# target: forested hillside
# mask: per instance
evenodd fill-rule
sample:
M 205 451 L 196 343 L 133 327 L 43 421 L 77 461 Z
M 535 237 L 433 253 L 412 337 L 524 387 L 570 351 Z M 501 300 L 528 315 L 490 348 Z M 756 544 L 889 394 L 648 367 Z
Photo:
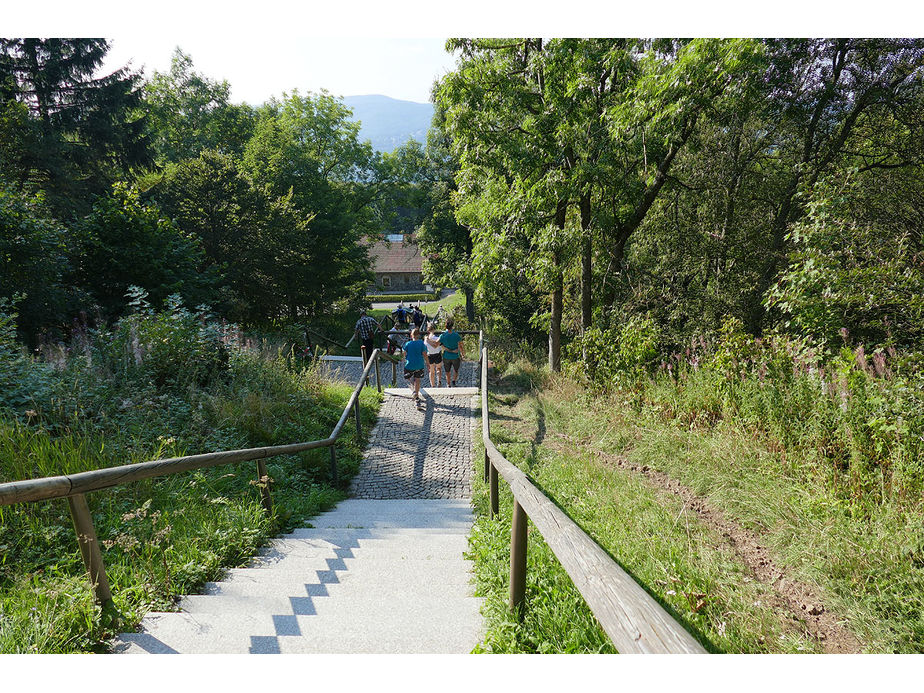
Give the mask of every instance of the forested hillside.
M 379 95 L 344 96 L 343 103 L 352 110 L 353 118 L 360 123 L 360 138 L 369 140 L 374 149 L 381 152 L 392 152 L 412 139 L 423 144 L 427 141 L 427 133 L 433 116 L 433 105 L 401 100 Z
M 434 89 L 438 125 L 455 175 L 443 188 L 450 215 L 428 217 L 420 239 L 430 257 L 450 252 L 487 326 L 501 370 L 494 399 L 499 446 L 611 552 L 719 651 L 923 651 L 921 621 L 924 467 L 924 167 L 924 41 L 905 39 L 629 40 L 537 39 L 451 39 L 458 66 Z M 501 615 L 487 642 L 492 651 L 598 651 L 597 638 L 565 640 L 571 609 L 559 615 L 553 604 L 572 599 L 552 560 L 543 562 L 533 585 L 550 618 L 533 617 L 522 631 Z M 495 543 L 505 530 L 485 524 L 475 547 L 485 567 L 484 585 L 496 585 L 504 567 Z M 550 380 L 532 370 L 542 361 Z

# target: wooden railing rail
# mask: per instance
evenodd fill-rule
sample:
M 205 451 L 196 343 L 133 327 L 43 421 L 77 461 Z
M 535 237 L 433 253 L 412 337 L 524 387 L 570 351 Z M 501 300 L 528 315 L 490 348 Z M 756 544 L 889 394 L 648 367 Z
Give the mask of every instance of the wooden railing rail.
M 361 436 L 361 427 L 359 395 L 369 377 L 372 367 L 376 366 L 376 382 L 379 392 L 383 389 L 377 367 L 381 351 L 374 349 L 338 421 L 329 437 L 324 439 L 285 445 L 225 451 L 150 461 L 59 476 L 0 483 L 0 506 L 67 498 L 79 545 L 97 601 L 104 606 L 111 605 L 112 598 L 95 530 L 85 497 L 86 493 L 122 485 L 145 479 L 216 466 L 256 460 L 262 506 L 268 513 L 272 513 L 272 503 L 267 472 L 264 460 L 269 457 L 291 454 L 317 448 L 328 447 L 330 451 L 330 473 L 334 484 L 338 478 L 336 455 L 336 445 L 352 408 L 355 416 L 357 441 Z
M 488 400 L 488 368 L 487 347 L 481 342 L 481 375 L 482 437 L 485 449 L 485 477 L 489 483 L 490 505 L 492 518 L 498 515 L 498 499 L 497 478 L 499 474 L 507 482 L 514 497 L 511 537 L 511 554 L 509 604 L 511 609 L 521 614 L 525 608 L 526 547 L 526 523 L 529 518 L 569 575 L 603 629 L 620 653 L 692 653 L 701 654 L 707 652 L 700 643 L 689 633 L 568 516 L 531 483 L 526 474 L 507 460 L 491 441 Z

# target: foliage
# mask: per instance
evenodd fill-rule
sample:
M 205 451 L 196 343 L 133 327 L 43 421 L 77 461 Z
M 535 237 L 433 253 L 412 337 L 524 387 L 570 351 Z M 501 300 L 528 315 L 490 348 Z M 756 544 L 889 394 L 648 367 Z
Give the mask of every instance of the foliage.
M 7 186 L 0 179 L 0 300 L 12 301 L 16 297 L 20 333 L 33 343 L 35 335 L 42 329 L 60 325 L 65 315 L 67 295 L 64 278 L 69 266 L 66 251 L 66 230 L 48 214 L 41 195 L 27 195 Z
M 69 38 L 0 39 L 0 103 L 15 100 L 27 105 L 34 128 L 30 147 L 20 150 L 16 167 L 29 182 L 46 190 L 50 207 L 63 217 L 86 212 L 90 197 L 107 189 L 124 170 L 151 162 L 142 130 L 144 124 L 136 109 L 140 102 L 139 76 L 124 68 L 102 77 L 95 76 L 109 48 L 105 39 Z
M 144 86 L 144 105 L 147 129 L 152 148 L 163 162 L 178 162 L 184 159 L 196 158 L 204 150 L 217 150 L 223 153 L 241 155 L 252 132 L 256 117 L 254 110 L 246 104 L 237 105 L 230 102 L 230 84 L 226 81 L 217 82 L 194 70 L 191 57 L 178 47 L 173 53 L 169 73 L 155 72 Z
M 98 198 L 91 213 L 74 225 L 75 242 L 71 242 L 74 276 L 73 283 L 83 291 L 106 319 L 116 319 L 123 307 L 126 293 L 131 285 L 141 286 L 155 304 L 160 305 L 170 294 L 181 294 L 188 303 L 196 305 L 206 300 L 216 279 L 215 274 L 204 270 L 202 246 L 198 239 L 182 232 L 156 205 L 142 200 L 138 190 L 120 183 L 115 185 L 108 196 Z
M 37 399 L 41 399 L 50 388 L 50 369 L 33 363 L 17 340 L 16 327 L 17 313 L 13 311 L 10 301 L 4 297 L 0 297 L 0 408 L 11 410 L 23 418 L 29 418 L 26 412 L 30 410 L 29 406 Z
M 289 196 L 277 197 L 262 186 L 254 183 L 232 156 L 213 151 L 203 151 L 197 159 L 189 159 L 167 167 L 161 182 L 146 193 L 158 203 L 186 235 L 197 240 L 205 252 L 201 268 L 219 274 L 219 292 L 215 301 L 216 309 L 233 320 L 254 323 L 267 322 L 287 309 L 292 313 L 300 306 L 311 303 L 314 285 L 330 276 L 317 266 L 317 252 L 311 219 L 295 209 Z
M 304 283 L 311 282 L 311 293 L 300 295 L 301 305 L 309 315 L 315 315 L 343 298 L 360 298 L 371 278 L 365 247 L 360 241 L 375 228 L 368 203 L 373 195 L 374 163 L 369 143 L 358 143 L 358 124 L 347 120 L 348 112 L 342 104 L 327 93 L 301 96 L 297 91 L 280 101 L 273 100 L 262 109 L 254 136 L 248 143 L 241 165 L 258 186 L 262 186 L 273 196 L 291 196 L 291 205 L 301 214 L 310 218 L 311 237 L 301 241 L 312 252 L 298 267 Z M 291 238 L 290 243 L 299 243 L 299 238 Z
M 322 382 L 313 368 L 294 363 L 282 353 L 249 343 L 235 330 L 205 315 L 187 311 L 174 298 L 166 311 L 153 311 L 142 290 L 132 289 L 132 312 L 111 330 L 85 330 L 64 353 L 46 346 L 46 362 L 27 358 L 13 341 L 15 329 L 7 306 L 0 310 L 0 482 L 48 476 L 188 454 L 327 438 L 352 391 L 352 385 L 334 386 Z M 205 469 L 106 490 L 89 498 L 117 608 L 126 620 L 118 629 L 132 628 L 149 610 L 170 610 L 177 595 L 195 592 L 205 581 L 219 579 L 225 568 L 242 564 L 272 535 L 294 527 L 343 498 L 343 487 L 331 484 L 326 449 L 269 459 L 266 466 L 273 481 L 274 516 L 262 512 L 252 464 Z M 116 632 L 94 604 L 65 503 L 35 503 L 2 508 L 0 521 L 0 652 L 101 652 Z M 337 450 L 342 484 L 358 469 L 363 444 L 347 429 Z M 364 428 L 368 434 L 380 397 L 372 387 L 361 394 Z M 26 405 L 14 397 L 19 392 L 31 396 Z
M 632 381 L 654 370 L 660 355 L 660 336 L 657 323 L 651 318 L 634 315 L 616 325 L 605 330 L 597 324 L 587 329 L 571 345 L 575 358 L 580 359 L 582 354 L 588 365 L 587 371 L 592 381 L 598 384 L 616 384 L 627 380 Z
M 788 268 L 766 297 L 767 305 L 780 311 L 787 319 L 785 326 L 820 341 L 829 349 L 836 349 L 841 342 L 841 332 L 846 329 L 855 339 L 873 347 L 910 347 L 922 343 L 924 319 L 924 252 L 922 248 L 920 227 L 903 224 L 892 216 L 884 218 L 870 212 L 856 181 L 849 181 L 836 188 L 819 186 L 807 206 L 806 218 L 792 227 L 788 239 L 793 248 Z M 889 196 L 888 190 L 878 191 L 881 206 Z

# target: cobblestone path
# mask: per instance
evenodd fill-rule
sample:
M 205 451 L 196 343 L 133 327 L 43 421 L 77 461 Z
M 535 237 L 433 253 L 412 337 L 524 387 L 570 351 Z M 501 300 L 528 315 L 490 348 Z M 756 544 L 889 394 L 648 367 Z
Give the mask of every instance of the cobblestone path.
M 408 388 L 385 389 L 385 399 L 359 471 L 351 483 L 351 495 L 358 498 L 377 499 L 436 499 L 469 498 L 471 494 L 470 476 L 472 463 L 471 452 L 475 388 L 422 388 L 421 407 L 416 406 Z

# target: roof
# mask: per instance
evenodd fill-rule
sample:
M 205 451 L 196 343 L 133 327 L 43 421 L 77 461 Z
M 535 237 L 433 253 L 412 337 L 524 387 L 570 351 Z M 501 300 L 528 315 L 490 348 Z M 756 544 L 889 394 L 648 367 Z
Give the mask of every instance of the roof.
M 420 273 L 422 269 L 422 259 L 417 244 L 412 242 L 395 242 L 387 243 L 382 240 L 373 244 L 369 249 L 369 256 L 373 263 L 373 271 L 378 274 L 389 273 Z

